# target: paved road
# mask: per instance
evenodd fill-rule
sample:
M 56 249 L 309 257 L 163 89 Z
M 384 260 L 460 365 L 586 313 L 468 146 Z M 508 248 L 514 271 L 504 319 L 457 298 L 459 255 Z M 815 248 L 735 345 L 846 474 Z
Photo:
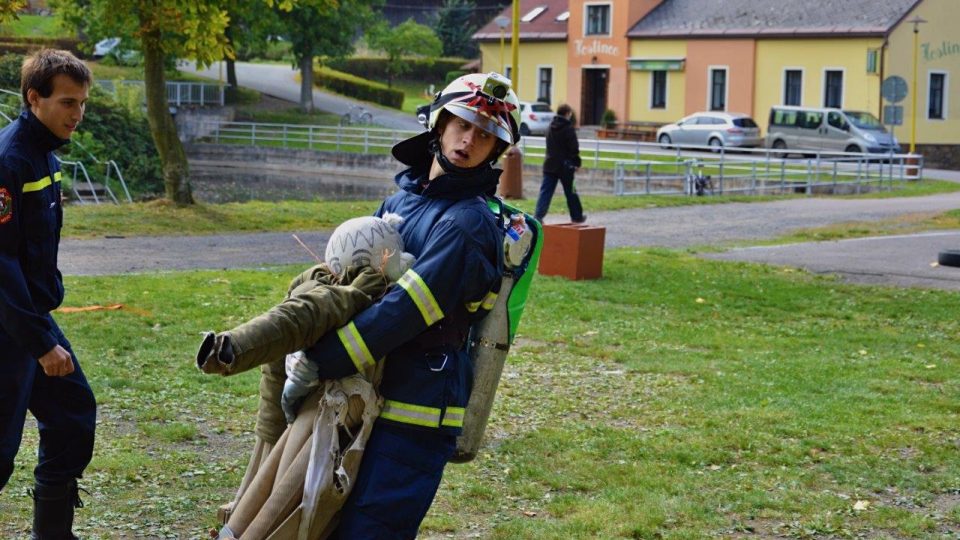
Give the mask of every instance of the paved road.
M 271 96 L 289 101 L 295 104 L 299 103 L 300 87 L 297 70 L 286 64 L 261 64 L 237 62 L 236 67 L 238 82 L 241 86 L 251 88 Z M 341 114 L 349 110 L 352 105 L 361 105 L 372 112 L 374 123 L 391 129 L 420 131 L 422 128 L 413 115 L 388 108 L 380 107 L 339 95 L 314 89 L 314 106 L 320 109 Z M 220 65 L 216 63 L 203 70 L 197 70 L 193 63 L 182 63 L 178 69 L 213 79 L 220 79 Z
M 671 208 L 637 209 L 589 214 L 588 223 L 606 227 L 606 247 L 655 246 L 678 247 L 716 245 L 732 241 L 749 241 L 776 237 L 792 230 L 847 221 L 870 221 L 921 212 L 937 212 L 960 208 L 960 193 L 924 197 L 883 199 L 798 199 L 758 203 L 721 204 Z M 116 274 L 165 270 L 240 268 L 284 264 L 310 264 L 312 260 L 288 233 L 267 233 L 193 237 L 105 238 L 86 240 L 64 240 L 61 245 L 61 270 L 69 275 Z M 960 247 L 960 238 L 930 237 L 931 247 L 922 248 L 919 242 L 903 242 L 897 245 L 903 250 L 886 258 L 930 262 L 939 249 Z M 329 234 L 323 231 L 297 233 L 316 253 L 321 253 Z M 862 242 L 864 254 L 884 243 L 879 240 L 872 243 Z M 818 257 L 815 252 L 799 260 L 799 267 Z M 851 251 L 855 243 L 840 243 L 840 251 Z M 548 223 L 562 221 L 562 215 L 548 216 Z M 890 264 L 880 260 L 880 272 Z M 796 264 L 784 258 L 782 264 Z M 561 196 L 554 203 L 563 205 Z M 865 254 L 860 259 L 873 260 Z
M 850 282 L 869 284 L 879 284 L 960 290 L 960 268 L 937 265 L 938 253 L 945 249 L 960 249 L 960 231 L 941 231 L 908 235 L 854 239 L 826 242 L 816 242 L 774 246 L 762 246 L 734 249 L 723 253 L 703 255 L 708 258 L 745 261 L 804 268 L 815 273 L 838 275 Z

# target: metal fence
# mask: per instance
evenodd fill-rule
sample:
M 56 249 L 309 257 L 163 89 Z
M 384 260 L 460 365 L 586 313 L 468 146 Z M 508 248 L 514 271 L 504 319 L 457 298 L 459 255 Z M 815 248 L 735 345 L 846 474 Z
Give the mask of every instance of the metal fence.
M 221 84 L 175 81 L 168 81 L 166 84 L 167 104 L 177 106 L 188 105 L 211 106 L 225 106 L 225 86 Z M 115 81 L 104 80 L 98 82 L 107 91 L 114 91 L 117 83 L 144 88 L 144 81 L 128 80 Z
M 655 143 L 587 139 L 580 141 L 580 153 L 584 166 L 613 171 L 613 193 L 619 195 L 648 194 L 694 194 L 691 187 L 698 176 L 709 176 L 713 194 L 757 194 L 834 192 L 859 193 L 866 190 L 892 189 L 902 182 L 921 179 L 923 166 L 923 156 L 900 154 L 867 154 L 836 152 L 818 152 L 792 157 L 788 151 L 773 149 L 714 150 L 704 146 L 663 147 Z M 394 144 L 417 133 L 413 131 L 400 131 L 381 128 L 236 122 L 204 118 L 194 124 L 188 137 L 197 142 L 204 142 L 346 152 L 378 153 L 386 154 Z M 526 160 L 542 160 L 545 156 L 545 139 L 541 137 L 524 137 L 519 146 Z

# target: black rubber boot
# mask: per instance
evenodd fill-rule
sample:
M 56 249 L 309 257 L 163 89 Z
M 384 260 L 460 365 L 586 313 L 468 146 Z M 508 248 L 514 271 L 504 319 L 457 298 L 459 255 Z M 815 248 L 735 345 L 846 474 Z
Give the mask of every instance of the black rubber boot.
M 81 508 L 83 504 L 79 497 L 77 482 L 73 480 L 66 484 L 52 485 L 36 483 L 33 494 L 34 502 L 34 516 L 32 540 L 78 540 L 72 531 L 75 508 Z

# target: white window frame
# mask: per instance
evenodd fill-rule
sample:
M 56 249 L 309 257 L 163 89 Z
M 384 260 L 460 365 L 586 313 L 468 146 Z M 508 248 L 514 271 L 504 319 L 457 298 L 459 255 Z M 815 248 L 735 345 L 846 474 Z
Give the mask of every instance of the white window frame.
M 554 91 L 556 84 L 556 70 L 553 64 L 542 64 L 536 66 L 536 73 L 537 77 L 536 82 L 536 99 L 540 100 L 540 93 L 541 70 L 548 69 L 551 71 L 551 82 L 548 96 L 551 107 L 556 107 L 556 103 L 554 97 L 555 93 Z
M 927 120 L 936 122 L 948 120 L 949 115 L 949 109 L 948 105 L 949 93 L 949 72 L 942 70 L 928 70 L 927 75 L 927 84 L 925 114 Z M 932 118 L 929 116 L 930 104 L 931 75 L 935 74 L 939 74 L 944 76 L 943 89 L 942 118 Z
M 655 70 L 650 72 L 650 95 L 648 105 L 649 110 L 655 110 L 659 111 L 668 109 L 669 105 L 669 77 L 670 71 L 666 70 Z M 654 74 L 660 71 L 664 72 L 664 103 L 663 107 L 655 107 L 653 102 L 654 98 L 654 93 L 655 83 Z
M 832 72 L 839 71 L 841 74 L 841 78 L 842 84 L 840 98 L 840 105 L 836 108 L 843 109 L 845 105 L 845 101 L 847 85 L 846 68 L 842 67 L 824 67 L 822 71 L 821 86 L 821 97 L 819 106 L 825 108 L 827 107 L 826 103 L 827 85 L 827 72 Z
M 584 3 L 583 10 L 583 29 L 582 33 L 584 37 L 612 37 L 614 14 L 614 8 L 612 2 L 593 2 L 589 3 Z M 608 6 L 608 32 L 605 34 L 589 34 L 587 33 L 589 22 L 588 12 L 591 6 Z
M 728 65 L 711 65 L 707 67 L 707 87 L 705 111 L 710 112 L 727 112 L 729 108 L 730 69 Z M 724 96 L 724 108 L 721 110 L 712 110 L 713 84 L 713 71 L 725 71 Z
M 781 101 L 780 105 L 784 106 L 788 106 L 786 102 L 787 82 L 787 71 L 799 71 L 801 80 L 800 89 L 800 103 L 795 106 L 803 106 L 803 99 L 804 91 L 803 93 L 804 82 L 806 78 L 805 69 L 802 67 L 794 67 L 788 66 L 783 68 L 782 73 L 782 84 Z

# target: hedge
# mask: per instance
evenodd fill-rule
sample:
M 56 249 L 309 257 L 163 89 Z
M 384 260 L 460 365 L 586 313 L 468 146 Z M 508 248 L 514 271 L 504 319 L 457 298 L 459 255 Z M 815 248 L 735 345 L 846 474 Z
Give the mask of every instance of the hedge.
M 0 54 L 5 53 L 23 54 L 43 48 L 65 49 L 82 58 L 84 54 L 80 49 L 81 40 L 74 38 L 23 37 L 0 36 Z
M 404 59 L 411 68 L 403 77 L 404 79 L 422 81 L 428 84 L 433 83 L 438 85 L 445 80 L 445 76 L 448 72 L 460 70 L 470 60 L 459 58 L 446 58 L 430 59 L 414 57 Z M 351 74 L 366 79 L 387 81 L 388 77 L 386 70 L 388 60 L 384 58 L 362 57 L 351 57 L 353 58 L 325 60 L 325 65 L 333 69 Z
M 381 83 L 364 79 L 326 67 L 315 68 L 315 85 L 331 90 L 335 92 L 353 97 L 360 100 L 372 102 L 399 109 L 403 106 L 404 94 L 401 90 L 392 89 Z

